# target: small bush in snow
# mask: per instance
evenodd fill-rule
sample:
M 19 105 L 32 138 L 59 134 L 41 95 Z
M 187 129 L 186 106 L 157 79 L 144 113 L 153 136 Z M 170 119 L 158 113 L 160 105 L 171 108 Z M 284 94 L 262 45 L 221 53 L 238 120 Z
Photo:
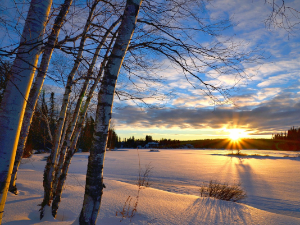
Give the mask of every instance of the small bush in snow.
M 149 178 L 152 172 L 153 168 L 151 165 L 151 163 L 149 163 L 146 165 L 144 171 L 141 166 L 141 162 L 138 149 L 137 149 L 139 164 L 139 174 L 137 178 L 137 183 L 136 183 L 140 190 L 141 187 L 150 187 L 150 185 Z
M 132 203 L 133 198 L 130 196 L 128 196 L 128 197 L 124 204 L 122 211 L 118 211 L 116 212 L 116 216 L 121 215 L 122 217 L 120 221 L 121 222 L 124 220 L 122 219 L 129 218 L 131 223 L 133 216 L 134 218 L 136 211 L 137 213 L 137 208 L 139 196 L 139 192 L 140 190 L 139 188 L 138 194 L 136 198 L 135 202 L 133 201 Z M 134 202 L 133 206 L 132 204 Z
M 234 153 L 232 149 L 231 153 L 226 154 L 229 156 L 248 156 L 248 154 L 242 153 L 241 150 L 238 150 L 235 152 Z
M 141 189 L 145 187 L 149 187 L 150 185 L 149 181 L 149 177 L 151 173 L 153 168 L 150 163 L 146 165 L 144 171 L 141 167 L 141 165 L 139 153 L 137 150 L 138 154 L 139 164 L 139 174 L 137 178 L 137 182 L 138 190 L 135 200 L 130 196 L 127 198 L 121 211 L 117 211 L 116 214 L 116 216 L 122 216 L 121 220 L 119 221 L 122 222 L 125 218 L 129 218 L 131 222 L 137 211 L 137 208 L 139 200 L 140 193 Z
M 245 198 L 246 198 L 246 194 L 244 190 L 241 188 L 241 184 L 240 183 L 232 185 L 227 184 L 229 183 L 224 183 L 222 184 L 211 180 L 208 185 L 204 184 L 200 187 L 200 196 L 203 197 L 213 197 L 217 199 L 236 202 Z
M 142 187 L 149 187 L 150 185 L 149 177 L 152 171 L 153 167 L 152 168 L 151 163 L 150 163 L 146 165 L 145 164 L 145 169 L 143 170 L 139 164 L 139 175 L 137 179 L 137 184 L 139 188 Z

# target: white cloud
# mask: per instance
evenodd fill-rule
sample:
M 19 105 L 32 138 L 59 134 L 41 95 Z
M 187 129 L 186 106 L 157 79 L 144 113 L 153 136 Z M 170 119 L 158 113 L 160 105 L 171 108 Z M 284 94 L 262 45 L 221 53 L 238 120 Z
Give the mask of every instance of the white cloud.
M 275 97 L 279 92 L 280 94 L 281 88 L 265 88 L 260 90 L 259 90 L 256 95 L 257 96 L 253 96 L 258 100 L 261 101 L 271 97 Z
M 283 74 L 279 75 L 270 77 L 266 78 L 268 79 L 262 82 L 257 85 L 259 87 L 264 87 L 269 86 L 275 84 L 284 84 L 288 82 L 291 77 L 291 74 Z

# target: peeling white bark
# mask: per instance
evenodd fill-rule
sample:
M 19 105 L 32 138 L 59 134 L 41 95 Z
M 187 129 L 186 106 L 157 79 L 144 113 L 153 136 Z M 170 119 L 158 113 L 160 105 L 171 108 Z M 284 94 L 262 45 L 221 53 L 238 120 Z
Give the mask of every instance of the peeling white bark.
M 90 10 L 88 18 L 84 28 L 79 48 L 73 68 L 69 74 L 63 98 L 63 102 L 60 113 L 59 118 L 54 137 L 53 142 L 53 146 L 51 150 L 50 156 L 48 157 L 44 172 L 43 184 L 44 188 L 44 198 L 41 204 L 40 214 L 40 218 L 44 218 L 43 217 L 44 210 L 43 209 L 45 205 L 50 205 L 52 197 L 52 186 L 54 177 L 54 173 L 56 165 L 57 157 L 61 140 L 63 125 L 65 120 L 67 108 L 68 106 L 70 94 L 72 89 L 73 79 L 76 72 L 80 64 L 82 57 L 85 42 L 87 37 L 86 35 L 88 31 L 92 21 L 94 11 L 96 7 L 100 0 L 94 0 L 93 4 Z
M 65 18 L 68 13 L 71 3 L 72 5 L 72 0 L 65 0 L 64 4 L 63 4 L 59 13 L 56 18 L 53 26 L 52 31 L 45 46 L 45 49 L 43 53 L 41 64 L 36 77 L 32 88 L 29 95 L 28 102 L 26 108 L 21 130 L 20 136 L 17 149 L 14 166 L 9 189 L 11 192 L 16 193 L 17 191 L 16 183 L 17 173 L 22 157 L 27 139 L 31 123 L 35 109 L 46 75 L 51 58 L 53 50 L 58 38 L 60 30 L 64 22 Z M 48 132 L 51 136 L 51 132 L 49 132 L 49 123 L 47 123 L 48 127 Z
M 70 109 L 69 109 L 66 114 L 66 118 L 64 124 L 62 133 L 61 138 L 61 142 L 59 148 L 59 150 L 61 150 L 63 146 L 62 146 L 65 139 L 67 130 L 70 124 L 70 118 L 69 120 L 70 114 L 71 114 Z
M 98 101 L 95 125 L 95 130 L 93 146 L 90 151 L 90 155 L 88 161 L 88 166 L 86 180 L 85 192 L 82 210 L 81 211 L 79 221 L 80 225 L 90 224 L 91 225 L 96 223 L 97 217 L 100 209 L 100 205 L 103 192 L 103 170 L 109 126 L 110 122 L 113 102 L 113 98 L 116 84 L 120 69 L 134 31 L 140 5 L 143 0 L 127 0 L 125 9 L 117 38 L 107 64 L 103 78 L 100 91 L 98 95 Z
M 17 55 L 12 67 L 12 74 L 10 80 L 7 85 L 0 108 L 0 162 L 1 160 L 0 169 L 0 222 L 1 224 L 8 189 L 10 181 L 18 142 L 25 109 L 30 89 L 33 79 L 40 53 L 41 45 L 52 2 L 52 0 L 32 0 L 30 6 L 23 31 Z
M 65 158 L 65 154 L 67 150 L 71 144 L 71 138 L 74 132 L 78 119 L 80 113 L 80 109 L 82 104 L 82 101 L 84 97 L 89 83 L 89 79 L 86 79 L 82 87 L 80 95 L 75 108 L 72 121 L 68 129 L 64 143 L 62 148 L 57 167 L 55 178 L 57 178 L 53 182 L 53 193 L 56 195 L 53 197 L 52 210 L 52 214 L 55 218 L 60 201 L 62 192 L 62 186 L 57 187 L 58 181 L 62 175 L 66 178 L 66 174 L 62 174 L 63 163 Z M 120 22 L 121 19 L 119 19 L 114 23 L 110 27 L 106 32 L 101 41 L 97 47 L 93 57 L 92 63 L 90 65 L 86 76 L 88 77 L 92 76 L 93 70 L 97 60 L 99 54 L 108 36 L 112 31 L 116 25 Z M 104 67 L 102 62 L 101 66 L 100 71 L 94 84 L 90 91 L 88 98 L 84 107 L 82 111 L 86 113 L 90 100 L 95 89 L 99 81 Z M 105 59 L 107 56 L 110 48 L 113 40 L 113 38 L 106 53 Z M 60 182 L 60 185 L 64 185 L 64 182 Z

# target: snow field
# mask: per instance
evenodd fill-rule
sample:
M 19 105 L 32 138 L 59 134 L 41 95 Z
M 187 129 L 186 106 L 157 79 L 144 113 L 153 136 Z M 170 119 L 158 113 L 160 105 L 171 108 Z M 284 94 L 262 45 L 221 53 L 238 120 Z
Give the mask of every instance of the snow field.
M 130 149 L 126 151 L 115 151 L 107 152 L 104 170 L 104 182 L 107 188 L 105 189 L 97 224 L 276 224 L 300 224 L 299 212 L 300 194 L 299 185 L 300 179 L 299 168 L 300 160 L 284 158 L 275 160 L 268 157 L 263 159 L 253 158 L 239 158 L 213 154 L 221 154 L 225 152 L 218 150 L 213 151 L 203 150 L 160 150 L 160 152 L 149 152 L 149 150 L 139 150 L 140 160 L 142 167 L 150 162 L 153 169 L 151 176 L 152 184 L 151 188 L 142 188 L 139 195 L 137 211 L 131 222 L 128 218 L 121 221 L 120 213 L 116 218 L 116 211 L 121 212 L 128 196 L 132 197 L 131 207 L 134 203 L 139 189 L 135 184 L 138 175 L 139 163 L 137 150 Z M 45 164 L 44 155 L 35 155 L 29 159 L 25 159 L 20 168 L 17 181 L 19 192 L 18 196 L 9 193 L 4 213 L 3 224 L 75 224 L 81 209 L 83 198 L 88 153 L 79 153 L 74 156 L 68 176 L 66 185 L 56 220 L 48 215 L 41 221 L 39 220 L 38 205 L 42 200 L 43 191 L 42 184 L 42 175 Z M 198 197 L 198 187 L 203 182 L 207 182 L 212 179 L 229 182 L 241 181 L 242 185 L 247 192 L 248 198 L 242 203 L 236 203 Z

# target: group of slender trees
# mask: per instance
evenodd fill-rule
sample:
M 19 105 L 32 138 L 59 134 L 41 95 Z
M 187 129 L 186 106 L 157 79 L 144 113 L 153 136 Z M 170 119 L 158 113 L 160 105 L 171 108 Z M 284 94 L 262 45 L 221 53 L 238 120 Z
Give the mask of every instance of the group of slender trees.
M 128 138 L 121 142 L 122 141 L 117 142 L 116 145 L 117 147 L 130 148 L 139 148 L 137 147 L 143 148 L 150 142 L 154 142 L 158 144 L 159 145 L 155 147 L 162 148 L 180 148 L 181 144 L 182 143 L 178 140 L 165 139 L 157 140 L 153 140 L 151 135 L 146 135 L 145 139 L 137 139 L 133 136 L 129 138 Z
M 277 134 L 273 134 L 272 137 L 272 139 L 277 140 L 286 140 L 299 141 L 300 139 L 300 128 L 295 128 L 294 126 L 292 127 L 288 130 L 289 131 L 283 133 L 283 132 Z
M 0 25 L 11 37 L 19 34 L 20 42 L 10 43 L 1 48 L 1 64 L 5 58 L 14 59 L 9 70 L 2 64 L 1 68 L 7 75 L 3 81 L 6 89 L 1 93 L 0 125 L 0 224 L 2 219 L 8 189 L 13 192 L 17 193 L 16 179 L 18 170 L 27 141 L 30 141 L 30 126 L 35 123 L 34 116 L 38 114 L 38 107 L 42 118 L 50 112 L 44 103 L 38 104 L 46 76 L 57 81 L 50 73 L 50 69 L 54 66 L 52 56 L 54 52 L 70 59 L 69 67 L 64 72 L 62 102 L 55 123 L 55 130 L 50 118 L 44 118 L 45 133 L 51 143 L 51 150 L 45 166 L 43 179 L 44 195 L 40 210 L 40 217 L 43 219 L 45 208 L 51 206 L 53 218 L 56 216 L 70 163 L 75 152 L 81 131 L 85 129 L 89 107 L 94 110 L 95 116 L 92 123 L 92 140 L 89 144 L 90 156 L 88 160 L 84 198 L 79 220 L 79 224 L 95 224 L 99 213 L 103 189 L 103 169 L 105 152 L 107 147 L 114 95 L 121 99 L 138 101 L 147 105 L 147 98 L 161 99 L 165 97 L 158 91 L 164 78 L 159 73 L 162 62 L 166 62 L 181 71 L 192 87 L 205 93 L 216 103 L 228 100 L 230 87 L 215 84 L 209 79 L 205 80 L 204 74 L 235 75 L 238 79 L 247 77 L 244 68 L 245 63 L 258 61 L 262 57 L 230 40 L 223 42 L 215 37 L 220 36 L 222 31 L 231 26 L 229 19 L 214 21 L 207 19 L 208 13 L 205 8 L 205 0 L 168 0 L 164 1 L 132 0 L 109 1 L 101 0 L 85 0 L 79 1 L 65 0 L 58 4 L 53 4 L 52 0 L 31 0 L 26 15 L 17 15 L 16 17 L 24 18 L 23 32 L 15 31 L 14 21 L 8 16 L 1 17 Z M 120 86 L 116 86 L 120 74 Z
M 85 124 L 82 128 L 82 130 L 78 140 L 77 149 L 77 151 L 87 152 L 91 149 L 93 142 L 92 144 L 93 139 L 95 122 L 94 118 L 91 116 L 89 117 L 87 117 L 86 120 Z M 115 149 L 116 147 L 120 147 L 119 142 L 119 138 L 113 127 L 109 129 L 108 134 L 107 144 L 106 148 L 109 149 Z
M 300 148 L 300 128 L 296 128 L 293 126 L 287 131 L 275 134 L 272 135 L 272 139 L 274 143 L 272 146 L 272 149 L 279 150 L 299 150 Z

